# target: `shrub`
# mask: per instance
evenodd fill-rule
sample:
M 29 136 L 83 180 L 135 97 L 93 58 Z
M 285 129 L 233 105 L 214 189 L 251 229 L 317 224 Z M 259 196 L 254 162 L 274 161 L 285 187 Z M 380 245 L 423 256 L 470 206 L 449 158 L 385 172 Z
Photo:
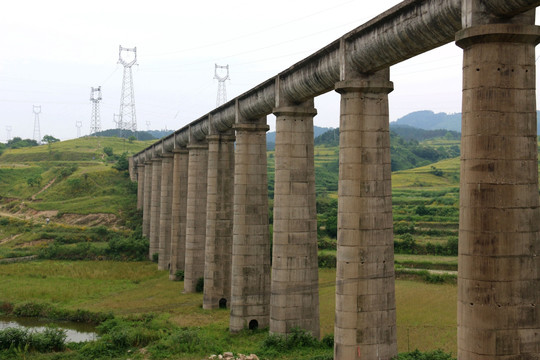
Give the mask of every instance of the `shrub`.
M 293 328 L 290 333 L 286 335 L 276 334 L 269 334 L 264 340 L 262 346 L 263 350 L 273 350 L 279 352 L 286 351 L 299 348 L 308 347 L 319 347 L 320 345 L 319 341 L 315 338 L 307 331 L 300 328 Z
M 320 236 L 318 240 L 318 247 L 319 249 L 336 250 L 337 246 L 337 242 L 335 238 L 331 238 L 328 236 Z
M 135 236 L 127 237 L 121 237 L 117 236 L 109 240 L 107 250 L 106 248 L 105 252 L 110 259 L 127 260 L 145 260 L 149 250 L 149 245 L 148 241 L 144 238 L 139 237 Z
M 13 304 L 9 302 L 3 302 L 1 303 L 0 304 L 0 313 L 3 314 L 8 315 L 12 313 L 13 311 Z
M 401 241 L 394 241 L 394 249 L 396 253 L 415 254 L 417 251 L 417 246 L 416 242 L 411 234 L 407 233 L 401 236 Z
M 427 352 L 423 353 L 416 349 L 415 351 L 407 353 L 402 353 L 397 356 L 394 360 L 456 360 L 450 355 L 452 354 L 445 353 L 441 350 L 436 350 L 431 352 Z
M 65 343 L 66 335 L 65 331 L 57 328 L 48 326 L 43 332 L 39 333 L 40 332 L 33 333 L 25 329 L 11 328 L 0 330 L 0 349 L 9 349 L 14 348 L 19 349 L 23 348 L 39 352 L 44 352 L 61 351 L 65 349 Z
M 107 156 L 112 157 L 113 155 L 113 148 L 108 146 L 103 148 L 103 151 Z
M 158 263 L 159 259 L 159 253 L 155 253 L 153 254 L 152 255 L 152 260 L 154 263 Z
M 175 275 L 175 281 L 184 281 L 184 278 L 185 274 L 183 270 L 177 270 L 174 275 Z
M 198 278 L 196 283 L 195 290 L 196 292 L 201 293 L 203 292 L 204 288 L 204 277 L 199 277 L 201 278 Z
M 334 346 L 334 334 L 327 334 L 321 339 L 321 343 L 326 346 L 330 348 L 333 348 Z
M 323 254 L 318 256 L 318 267 L 321 268 L 335 268 L 337 263 L 336 255 L 332 254 Z
M 24 302 L 16 305 L 13 310 L 13 314 L 17 316 L 26 317 L 44 317 L 51 308 L 50 304 L 33 302 L 29 302 Z

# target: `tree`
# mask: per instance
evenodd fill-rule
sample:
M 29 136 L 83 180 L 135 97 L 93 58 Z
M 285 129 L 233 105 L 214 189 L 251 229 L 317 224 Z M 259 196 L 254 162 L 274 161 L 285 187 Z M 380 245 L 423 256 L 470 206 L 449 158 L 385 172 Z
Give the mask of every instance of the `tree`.
M 59 142 L 60 140 L 51 135 L 45 135 L 42 140 L 42 141 L 48 143 L 46 144 L 51 144 L 55 142 Z
M 129 163 L 127 155 L 125 152 L 121 154 L 117 161 L 113 166 L 113 168 L 119 171 L 125 171 L 129 169 Z
M 103 148 L 103 152 L 108 156 L 110 157 L 113 156 L 113 148 L 108 146 Z
M 129 143 L 133 143 L 134 140 L 136 140 L 136 137 L 132 135 L 130 137 L 129 135 L 128 141 Z
M 15 149 L 25 147 L 39 146 L 38 145 L 37 141 L 30 139 L 23 139 L 19 137 L 14 137 L 7 142 L 7 148 Z
M 27 179 L 27 183 L 30 187 L 39 186 L 41 186 L 40 185 L 42 181 L 42 177 L 40 175 L 36 175 Z

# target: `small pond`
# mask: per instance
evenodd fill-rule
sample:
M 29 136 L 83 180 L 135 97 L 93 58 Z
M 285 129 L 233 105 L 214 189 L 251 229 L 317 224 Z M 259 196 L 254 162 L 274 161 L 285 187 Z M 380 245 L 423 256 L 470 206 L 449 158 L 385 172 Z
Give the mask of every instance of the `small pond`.
M 95 331 L 95 327 L 94 325 L 71 322 L 54 321 L 43 319 L 0 316 L 0 330 L 7 328 L 24 328 L 36 332 L 44 331 L 46 325 L 51 324 L 58 326 L 58 328 L 65 330 L 67 336 L 66 338 L 66 342 L 80 342 L 96 340 L 98 336 Z

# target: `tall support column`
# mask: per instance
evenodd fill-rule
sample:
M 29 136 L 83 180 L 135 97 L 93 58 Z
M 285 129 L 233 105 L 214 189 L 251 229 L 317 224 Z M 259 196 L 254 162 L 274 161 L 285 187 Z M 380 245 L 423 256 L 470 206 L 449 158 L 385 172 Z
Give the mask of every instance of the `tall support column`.
M 176 272 L 180 270 L 184 271 L 185 267 L 186 230 L 187 187 L 188 177 L 188 151 L 185 149 L 176 149 L 172 151 L 174 155 L 173 162 L 173 181 L 172 204 L 171 233 L 171 265 L 169 277 L 172 280 L 176 280 Z
M 143 215 L 142 232 L 144 236 L 150 239 L 150 221 L 151 217 L 152 189 L 152 161 L 145 161 L 144 172 L 144 185 L 143 198 Z M 149 254 L 149 259 L 151 259 L 151 254 Z
M 158 247 L 159 256 L 158 261 L 158 270 L 170 270 L 171 237 L 172 194 L 173 176 L 173 153 L 166 153 L 162 155 L 161 174 L 161 190 L 160 225 Z
M 458 274 L 458 356 L 459 360 L 478 359 L 538 359 L 540 352 L 540 221 L 538 185 L 535 62 L 535 46 L 540 40 L 540 29 L 534 26 L 534 10 L 510 19 L 500 19 L 490 16 L 480 1 L 465 0 L 463 16 L 464 29 L 457 34 L 455 43 L 463 49 L 463 94 Z
M 207 136 L 209 146 L 208 155 L 208 174 L 207 213 L 204 286 L 203 309 L 230 307 L 231 281 L 232 247 L 233 204 L 234 182 L 234 134 L 222 134 Z
M 338 227 L 335 336 L 334 358 L 338 360 L 365 359 L 390 359 L 397 355 L 396 316 L 394 281 L 393 231 L 391 193 L 391 170 L 388 101 L 388 93 L 393 90 L 393 85 L 389 80 L 389 70 L 383 70 L 377 73 L 339 82 L 335 88 L 341 95 L 338 209 Z
M 266 143 L 266 133 L 269 128 L 266 124 L 266 117 L 255 121 L 239 121 L 235 124 L 236 136 L 234 190 L 234 214 L 233 237 L 231 304 L 230 331 L 237 332 L 246 328 L 263 328 L 269 326 L 270 280 L 270 247 L 268 213 L 268 197 Z
M 150 211 L 149 251 L 149 255 L 150 259 L 153 259 L 154 254 L 159 254 L 159 237 L 160 231 L 161 197 L 161 164 L 162 158 L 154 158 L 152 161 L 152 187 Z
M 317 114 L 312 100 L 302 104 L 293 106 L 284 106 L 274 109 L 276 122 L 274 218 L 270 320 L 270 331 L 274 333 L 285 334 L 295 327 L 299 327 L 308 331 L 314 336 L 318 338 L 320 334 L 319 317 L 317 232 L 314 156 L 313 117 Z
M 138 211 L 143 209 L 144 199 L 144 181 L 145 165 L 143 164 L 138 164 L 136 168 L 137 168 L 137 207 Z
M 129 157 L 128 158 L 128 171 L 131 181 L 137 181 L 138 172 L 137 171 L 137 167 L 132 156 L 131 156 Z
M 208 156 L 208 145 L 204 142 L 192 142 L 187 147 L 189 151 L 188 170 L 187 204 L 186 225 L 185 273 L 184 286 L 184 291 L 188 293 L 195 292 L 197 281 L 204 276 L 205 256 L 206 220 L 207 186 Z

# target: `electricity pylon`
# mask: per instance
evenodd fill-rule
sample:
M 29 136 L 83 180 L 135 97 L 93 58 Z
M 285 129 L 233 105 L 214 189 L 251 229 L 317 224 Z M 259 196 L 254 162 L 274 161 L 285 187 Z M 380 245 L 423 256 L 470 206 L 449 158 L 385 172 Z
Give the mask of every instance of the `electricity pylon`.
M 81 133 L 82 121 L 78 120 L 76 121 L 77 133 L 77 138 L 80 138 L 81 137 Z
M 226 90 L 225 83 L 226 80 L 230 79 L 229 74 L 229 65 L 223 66 L 222 66 L 215 64 L 215 72 L 214 79 L 218 79 L 218 87 L 216 103 L 216 107 L 218 107 L 223 104 L 227 102 Z M 226 71 L 226 75 L 221 77 L 218 73 L 218 69 L 220 70 L 225 69 Z
M 33 105 L 34 121 L 34 126 L 33 139 L 39 144 L 41 144 L 40 127 L 40 122 L 39 115 L 41 112 L 41 106 L 39 105 L 40 106 Z
M 92 103 L 92 110 L 91 125 L 90 134 L 96 136 L 95 134 L 101 131 L 100 109 L 99 102 L 102 100 L 101 85 L 96 88 L 92 87 L 91 90 L 90 100 Z
M 117 130 L 118 128 L 119 133 L 118 137 L 122 138 L 123 133 L 123 129 L 124 125 L 122 121 L 122 116 L 119 114 L 114 114 L 113 112 L 113 121 L 116 125 Z
M 125 48 L 120 45 L 119 48 L 119 58 L 118 62 L 124 66 L 122 89 L 120 104 L 120 112 L 119 114 L 122 127 L 120 127 L 121 131 L 124 128 L 130 130 L 135 134 L 137 133 L 137 125 L 135 108 L 134 91 L 132 72 L 132 66 L 137 63 L 137 58 L 136 47 L 132 48 Z M 123 52 L 133 53 L 133 59 L 128 61 L 121 56 Z
M 6 143 L 10 141 L 8 140 L 11 140 L 11 136 L 12 126 L 6 126 Z

